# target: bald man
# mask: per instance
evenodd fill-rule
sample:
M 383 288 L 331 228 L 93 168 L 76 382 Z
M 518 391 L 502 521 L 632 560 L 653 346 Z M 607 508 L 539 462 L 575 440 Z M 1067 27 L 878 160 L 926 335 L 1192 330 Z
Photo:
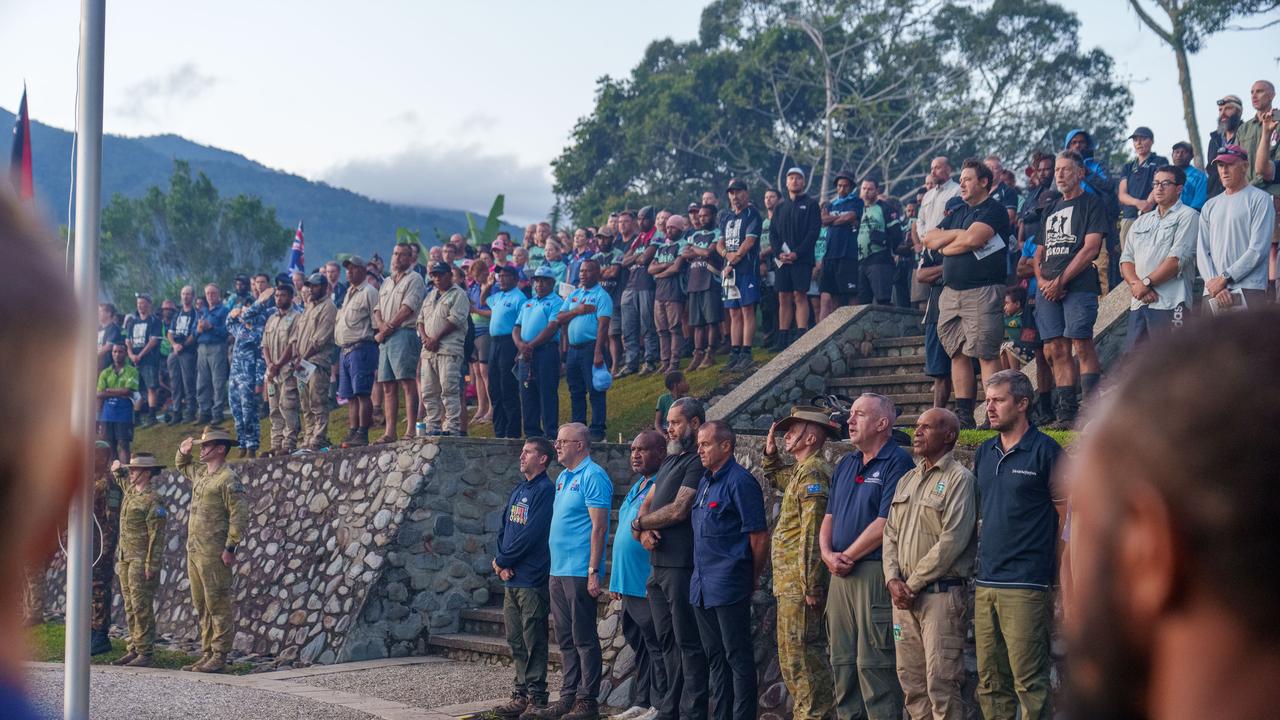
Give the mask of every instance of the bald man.
M 903 689 L 905 705 L 912 720 L 963 720 L 965 712 L 961 694 L 964 672 L 962 651 L 966 633 L 964 586 L 972 572 L 976 547 L 976 488 L 973 474 L 952 456 L 960 428 L 957 416 L 947 409 L 932 408 L 918 418 L 912 445 L 919 464 L 900 479 L 883 532 L 883 574 L 892 599 L 898 677 Z

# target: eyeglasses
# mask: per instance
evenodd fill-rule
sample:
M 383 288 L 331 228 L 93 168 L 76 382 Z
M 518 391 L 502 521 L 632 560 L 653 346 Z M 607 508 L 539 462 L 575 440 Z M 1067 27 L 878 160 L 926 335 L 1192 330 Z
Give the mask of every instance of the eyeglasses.
M 553 446 L 560 447 L 566 445 L 570 443 L 580 443 L 583 441 L 574 439 L 570 440 L 562 440 L 558 439 L 553 442 Z
M 1157 181 L 1153 182 L 1153 188 L 1158 188 L 1162 189 L 1164 188 L 1175 187 L 1179 185 L 1176 181 L 1168 180 L 1164 181 Z

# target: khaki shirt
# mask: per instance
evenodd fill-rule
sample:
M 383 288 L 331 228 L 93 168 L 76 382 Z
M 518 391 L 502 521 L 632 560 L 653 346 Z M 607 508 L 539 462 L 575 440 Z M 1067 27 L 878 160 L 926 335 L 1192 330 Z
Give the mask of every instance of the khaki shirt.
M 408 306 L 412 311 L 401 327 L 411 327 L 414 319 L 419 312 L 427 290 L 423 278 L 412 270 L 407 270 L 397 282 L 394 276 L 385 279 L 378 293 L 378 309 L 383 325 L 390 324 L 402 305 Z
M 899 480 L 884 530 L 882 550 L 886 582 L 896 578 L 904 580 L 912 593 L 942 578 L 967 578 L 972 574 L 977 546 L 976 537 L 977 509 L 975 476 L 948 453 L 932 468 L 925 470 L 922 462 Z
M 1280 196 L 1280 182 L 1267 183 L 1264 177 L 1256 173 L 1255 164 L 1259 141 L 1263 132 L 1261 123 L 1256 115 L 1242 123 L 1237 130 L 1234 142 L 1240 146 L 1249 155 L 1246 164 L 1246 171 L 1247 181 L 1274 196 Z M 1271 146 L 1271 161 L 1280 160 L 1280 144 L 1274 141 L 1278 139 L 1273 136 Z
M 372 314 L 379 301 L 379 291 L 366 280 L 361 286 L 348 288 L 342 307 L 337 311 L 335 327 L 335 342 L 341 347 L 346 348 L 365 340 L 372 340 L 375 334 Z
M 228 547 L 239 546 L 247 536 L 248 506 L 244 487 L 229 465 L 225 464 L 215 473 L 210 473 L 206 465 L 194 461 L 191 455 L 177 452 L 175 464 L 179 472 L 193 483 L 189 509 L 187 548 L 188 555 L 206 558 L 218 557 Z
M 157 493 L 150 485 L 140 490 L 135 487 L 123 469 L 115 474 L 115 482 L 125 491 L 120 513 L 117 560 L 126 561 L 142 561 L 146 572 L 158 571 L 162 562 L 162 553 L 164 549 L 167 512 Z
M 779 455 L 764 456 L 765 478 L 783 493 L 780 513 L 773 534 L 771 557 L 773 572 L 773 594 L 778 597 L 820 596 L 828 584 L 829 572 L 821 558 L 819 534 L 828 503 L 832 466 L 817 453 L 791 466 L 783 465 Z
M 299 359 L 304 359 L 326 369 L 331 366 L 332 349 L 335 345 L 334 338 L 337 309 L 331 300 L 327 297 L 320 302 L 309 305 L 296 322 L 293 333 L 296 346 L 296 353 Z
M 285 356 L 289 346 L 293 343 L 298 322 L 301 317 L 301 313 L 291 309 L 282 313 L 278 311 L 269 317 L 264 328 L 262 344 L 264 359 L 269 363 L 274 364 L 279 362 Z
M 440 345 L 434 353 L 423 348 L 423 354 L 455 355 L 462 356 L 471 301 L 466 294 L 459 286 L 455 285 L 443 294 L 434 289 L 423 301 L 417 323 L 423 327 L 424 336 L 440 339 Z M 440 335 L 444 332 L 446 321 L 456 328 L 441 340 Z

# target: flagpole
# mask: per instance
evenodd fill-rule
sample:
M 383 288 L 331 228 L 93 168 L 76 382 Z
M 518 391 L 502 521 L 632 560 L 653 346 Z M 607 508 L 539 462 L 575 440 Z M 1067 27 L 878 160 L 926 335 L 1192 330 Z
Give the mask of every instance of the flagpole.
M 99 230 L 105 28 L 105 0 L 81 0 L 80 51 L 78 75 L 77 145 L 75 192 L 76 204 L 74 242 L 74 280 L 79 298 L 82 322 L 72 408 L 72 433 L 84 441 L 81 489 L 73 500 L 68 522 L 65 660 L 64 665 L 64 719 L 81 720 L 89 717 L 90 656 L 92 472 L 93 452 L 88 448 L 93 435 L 93 372 L 96 367 L 92 328 L 98 293 Z

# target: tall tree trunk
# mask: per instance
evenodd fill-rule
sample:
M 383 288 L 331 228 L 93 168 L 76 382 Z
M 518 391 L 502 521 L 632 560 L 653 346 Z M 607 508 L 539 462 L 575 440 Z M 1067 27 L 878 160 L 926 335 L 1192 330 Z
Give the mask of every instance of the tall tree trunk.
M 1205 160 L 1202 147 L 1202 141 L 1195 113 L 1195 106 L 1191 81 L 1188 59 L 1183 38 L 1183 28 L 1180 19 L 1175 19 L 1174 32 L 1174 43 L 1173 47 L 1176 59 L 1185 121 L 1193 151 L 1193 160 L 1197 167 L 1204 167 Z

